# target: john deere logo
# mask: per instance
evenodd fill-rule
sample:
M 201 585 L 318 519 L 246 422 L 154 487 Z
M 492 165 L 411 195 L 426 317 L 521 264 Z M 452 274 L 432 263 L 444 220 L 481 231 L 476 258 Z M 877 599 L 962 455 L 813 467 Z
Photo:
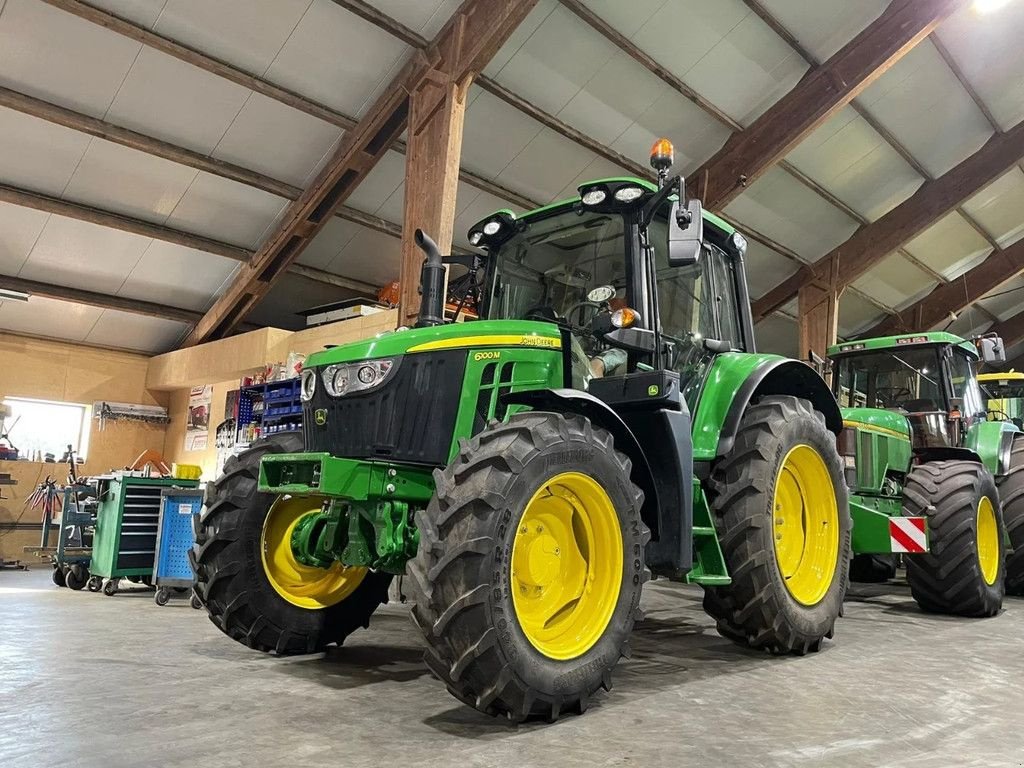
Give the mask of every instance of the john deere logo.
M 649 396 L 653 397 L 659 395 L 659 389 L 658 385 L 650 385 L 647 391 Z
M 327 409 L 317 409 L 314 413 L 314 419 L 316 424 L 320 426 L 326 425 L 327 419 Z

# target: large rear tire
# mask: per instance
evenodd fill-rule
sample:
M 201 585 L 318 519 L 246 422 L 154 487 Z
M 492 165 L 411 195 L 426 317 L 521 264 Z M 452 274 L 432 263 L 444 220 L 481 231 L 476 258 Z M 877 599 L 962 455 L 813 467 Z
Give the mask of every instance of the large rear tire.
M 190 555 L 196 577 L 195 593 L 206 608 L 212 622 L 228 636 L 254 649 L 285 655 L 319 652 L 331 644 L 340 644 L 356 629 L 368 626 L 370 618 L 379 605 L 386 602 L 391 575 L 366 571 L 356 587 L 342 591 L 335 588 L 342 576 L 327 584 L 328 592 L 317 592 L 315 579 L 329 573 L 327 569 L 304 569 L 302 573 L 313 577 L 309 585 L 290 585 L 290 594 L 280 582 L 275 586 L 268 575 L 266 530 L 272 528 L 266 524 L 279 499 L 274 495 L 257 492 L 260 459 L 268 453 L 302 452 L 303 446 L 301 435 L 286 433 L 255 442 L 251 448 L 226 462 L 223 475 L 207 488 L 204 509 L 196 524 L 196 543 Z
M 1003 519 L 1010 542 L 1010 550 L 1006 556 L 1006 568 L 1005 585 L 1007 594 L 1018 596 L 1024 595 L 1024 435 L 1015 435 L 1011 450 L 1010 467 L 1005 475 L 997 479 L 997 483 L 1002 509 Z
M 974 617 L 991 617 L 1000 611 L 1004 592 L 1005 552 L 1003 523 L 995 481 L 989 471 L 978 462 L 953 460 L 928 462 L 914 466 L 907 477 L 903 497 L 904 515 L 928 517 L 929 553 L 906 556 L 907 576 L 913 597 L 922 609 L 929 612 Z
M 832 637 L 847 589 L 850 554 L 851 521 L 848 508 L 848 495 L 833 433 L 827 429 L 823 415 L 806 400 L 790 396 L 765 396 L 746 410 L 732 451 L 713 465 L 708 497 L 732 583 L 725 587 L 706 587 L 704 609 L 716 620 L 719 633 L 737 642 L 775 654 L 802 654 L 819 650 L 823 639 Z
M 644 547 L 651 535 L 639 516 L 644 494 L 630 480 L 631 462 L 614 448 L 611 435 L 580 416 L 541 412 L 514 414 L 506 424 L 493 424 L 460 447 L 459 454 L 444 471 L 435 471 L 436 491 L 427 509 L 416 516 L 421 538 L 417 555 L 409 566 L 414 620 L 426 638 L 426 663 L 455 697 L 481 711 L 519 721 L 535 715 L 554 720 L 563 712 L 583 712 L 598 689 L 611 687 L 611 673 L 621 656 L 628 654 L 628 639 L 637 616 L 642 584 L 649 577 L 644 562 Z

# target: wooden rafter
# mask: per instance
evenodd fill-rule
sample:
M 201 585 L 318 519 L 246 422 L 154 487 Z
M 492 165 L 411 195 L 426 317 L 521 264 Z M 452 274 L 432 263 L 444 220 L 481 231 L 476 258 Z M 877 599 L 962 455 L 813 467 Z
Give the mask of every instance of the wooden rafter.
M 55 285 L 49 282 L 44 282 L 4 275 L 0 275 L 0 289 L 21 292 L 36 296 L 84 305 L 171 320 L 187 324 L 192 324 L 198 321 L 202 313 L 191 310 L 169 306 L 152 302 L 126 298 L 77 288 Z
M 42 0 L 50 5 L 159 51 L 212 74 L 259 93 L 269 98 L 332 124 L 348 131 L 358 123 L 356 119 L 295 92 L 277 85 L 203 52 L 155 32 L 81 0 Z M 474 187 L 525 209 L 536 207 L 538 203 L 524 195 L 466 169 L 460 169 L 460 179 Z M 406 148 L 404 142 L 396 138 L 390 148 L 404 154 Z
M 408 124 L 409 94 L 441 71 L 450 83 L 471 79 L 487 62 L 535 4 L 536 0 L 466 0 L 429 46 L 412 57 L 356 125 L 347 131 L 332 158 L 298 199 L 291 204 L 282 220 L 251 260 L 239 273 L 185 340 L 187 346 L 227 335 L 269 290 L 281 273 L 291 265 L 335 211 L 375 166 Z M 445 88 L 435 88 L 437 102 L 440 107 Z
M 1014 277 L 1024 271 L 1024 240 L 1019 240 L 1011 246 L 991 254 L 983 261 L 950 283 L 936 288 L 923 298 L 899 313 L 897 317 L 889 318 L 866 331 L 863 336 L 870 337 L 905 331 L 927 330 L 943 323 L 951 312 L 960 313 L 983 297 Z
M 837 255 L 840 259 L 839 286 L 847 286 L 888 255 L 899 248 L 937 220 L 1006 172 L 1024 156 L 1024 121 L 1009 131 L 993 136 L 982 148 L 939 178 L 924 183 L 912 196 L 877 220 L 855 232 L 851 237 L 813 265 L 806 266 L 754 302 L 754 317 L 761 317 L 790 300 L 803 284 L 811 280 L 816 272 Z

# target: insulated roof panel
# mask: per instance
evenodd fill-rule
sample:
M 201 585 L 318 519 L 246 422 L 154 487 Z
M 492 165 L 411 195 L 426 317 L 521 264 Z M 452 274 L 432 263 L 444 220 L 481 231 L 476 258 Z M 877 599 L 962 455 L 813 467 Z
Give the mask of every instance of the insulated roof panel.
M 119 289 L 107 291 L 115 295 L 204 312 L 212 304 L 215 297 L 227 281 L 239 268 L 238 262 L 208 253 L 170 243 L 152 240 L 136 264 L 127 274 Z
M 334 150 L 342 135 L 341 128 L 256 93 L 252 93 L 212 152 L 213 156 L 300 187 L 307 185 L 321 161 Z
M 884 318 L 886 314 L 873 304 L 864 299 L 856 293 L 848 291 L 840 298 L 839 305 L 838 329 L 840 337 L 849 338 L 871 327 Z
M 543 126 L 498 98 L 477 88 L 472 88 L 476 95 L 466 112 L 463 131 L 462 165 L 487 177 L 494 178 L 543 130 Z
M 899 154 L 893 147 L 850 107 L 845 107 L 809 135 L 788 155 L 787 161 L 870 221 L 877 219 L 912 195 L 924 180 Z
M 149 47 L 143 47 L 120 87 L 106 115 L 108 121 L 206 154 L 211 152 L 241 109 L 249 94 L 249 90 Z
M 978 150 L 992 136 L 992 130 L 984 116 L 930 41 L 926 40 L 912 49 L 860 95 L 859 102 L 934 176 L 940 176 Z
M 793 250 L 805 261 L 816 260 L 847 239 L 859 227 L 857 222 L 781 169 L 773 168 L 766 172 L 725 208 L 725 214 L 753 228 Z
M 167 225 L 248 248 L 257 248 L 268 227 L 272 225 L 288 203 L 281 198 L 232 181 L 200 172 L 166 221 Z
M 539 134 L 521 151 L 497 177 L 498 181 L 515 189 L 522 190 L 531 197 L 544 201 L 553 200 L 564 187 L 567 181 L 580 173 L 595 158 L 593 153 L 544 127 Z
M 354 235 L 337 256 L 324 268 L 331 272 L 375 285 L 383 285 L 398 278 L 401 258 L 401 241 L 397 238 L 360 226 L 355 226 Z
M 779 314 L 771 314 L 755 326 L 755 333 L 756 345 L 758 352 L 777 354 L 796 359 L 800 358 L 797 323 Z
M 375 214 L 404 182 L 405 168 L 405 156 L 395 151 L 388 151 L 354 190 L 346 201 L 347 205 L 365 212 Z M 401 223 L 401 214 L 394 222 Z
M 946 46 L 959 67 L 1004 131 L 1024 120 L 1024 59 L 1021 55 L 1021 40 L 1024 36 L 1024 3 L 1011 2 L 988 14 L 979 13 L 971 4 L 967 4 L 938 29 L 937 35 Z
M 4 203 L 0 203 L 0 274 L 15 275 L 20 271 L 49 218 L 49 214 L 36 210 Z
M 51 281 L 58 285 L 72 286 L 103 293 L 115 293 L 138 262 L 150 242 L 148 238 L 97 225 L 53 215 L 48 220 L 18 275 L 24 278 L 41 281 Z
M 960 313 L 956 320 L 951 325 L 948 319 L 942 320 L 935 328 L 944 329 L 953 334 L 966 338 L 988 329 L 993 323 L 985 314 L 972 307 L 968 307 Z
M 335 216 L 330 219 L 325 225 L 314 237 L 312 241 L 300 254 L 297 259 L 298 263 L 317 268 L 324 269 L 330 264 L 361 227 L 353 223 Z
M 0 300 L 0 329 L 22 334 L 78 341 L 84 341 L 86 337 L 104 310 L 94 307 L 35 296 L 26 301 Z
M 86 343 L 141 351 L 154 354 L 170 351 L 183 338 L 189 329 L 187 325 L 171 320 L 107 309 L 102 312 L 84 339 Z
M 409 47 L 383 30 L 345 10 L 330 0 L 314 0 L 290 35 L 266 73 L 266 78 L 347 114 L 358 117 L 391 79 L 409 55 Z
M 90 4 L 108 11 L 124 19 L 130 20 L 141 26 L 149 28 L 156 22 L 167 3 L 167 0 L 90 0 Z
M 428 39 L 432 39 L 437 34 L 459 6 L 458 0 L 372 0 L 371 4 L 390 16 Z
M 1024 310 L 1024 276 L 1017 276 L 1009 279 L 977 302 L 990 312 L 996 315 L 1001 321 Z
M 103 115 L 142 46 L 138 43 L 37 0 L 7 0 L 0 15 L 0 84 L 98 117 Z
M 889 0 L 858 0 L 854 3 L 847 0 L 815 0 L 811 2 L 804 0 L 761 0 L 762 4 L 769 13 L 787 29 L 818 62 L 823 62 L 836 53 L 880 15 L 889 4 Z
M 1024 172 L 1020 167 L 1015 167 L 963 204 L 963 208 L 989 233 L 994 236 L 1001 247 L 1006 247 L 1019 239 L 1024 233 Z
M 959 276 L 991 251 L 991 246 L 955 211 L 943 217 L 905 245 L 906 250 L 918 259 L 943 275 L 949 280 Z
M 762 296 L 796 271 L 798 267 L 792 260 L 780 254 L 759 242 L 748 237 L 748 249 L 745 257 L 747 278 L 750 295 L 754 297 Z
M 66 128 L 12 110 L 0 109 L 0 182 L 57 196 L 62 193 L 91 141 L 90 137 Z
M 196 2 L 192 0 L 169 0 L 165 5 L 153 27 L 155 31 L 255 74 L 263 75 L 310 5 L 309 0 L 217 0 L 213 2 Z
M 925 295 L 937 285 L 937 281 L 927 273 L 897 253 L 893 253 L 875 265 L 865 274 L 853 282 L 853 286 L 888 307 L 900 309 Z
M 66 199 L 158 223 L 163 223 L 200 173 L 189 167 L 103 140 L 93 139 L 62 194 Z

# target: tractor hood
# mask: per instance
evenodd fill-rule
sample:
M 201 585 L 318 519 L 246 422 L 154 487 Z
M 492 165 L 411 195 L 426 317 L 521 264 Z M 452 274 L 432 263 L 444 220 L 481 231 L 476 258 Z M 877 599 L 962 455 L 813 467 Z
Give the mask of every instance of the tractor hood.
M 841 408 L 844 426 L 878 432 L 893 437 L 901 437 L 906 440 L 910 440 L 910 429 L 908 419 L 902 414 L 887 410 L 871 408 Z
M 491 320 L 459 323 L 420 328 L 406 328 L 380 334 L 376 338 L 329 348 L 311 355 L 305 363 L 306 368 L 339 363 L 345 363 L 433 351 L 463 348 L 496 347 L 516 347 L 550 349 L 561 349 L 560 331 L 554 324 L 525 320 Z

